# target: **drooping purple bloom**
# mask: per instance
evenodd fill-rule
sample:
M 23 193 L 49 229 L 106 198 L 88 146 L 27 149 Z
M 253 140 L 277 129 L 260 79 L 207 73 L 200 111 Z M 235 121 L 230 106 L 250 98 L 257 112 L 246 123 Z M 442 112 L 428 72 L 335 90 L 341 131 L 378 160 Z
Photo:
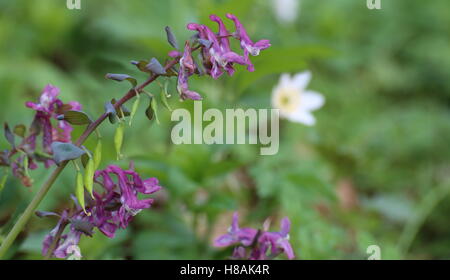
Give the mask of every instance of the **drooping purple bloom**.
M 224 72 L 222 71 L 233 64 L 231 63 L 237 63 L 243 65 L 247 64 L 245 58 L 226 48 L 225 46 L 223 49 L 217 38 L 217 35 L 205 25 L 201 25 L 207 37 L 205 38 L 209 41 L 213 43 L 209 49 L 211 57 L 212 68 L 211 71 L 211 75 L 215 80 Z
M 114 165 L 110 165 L 105 170 L 97 171 L 94 178 L 96 182 L 103 186 L 105 191 L 101 194 L 95 192 L 95 205 L 92 209 L 92 222 L 107 236 L 112 237 L 117 227 L 126 228 L 130 220 L 143 209 L 150 208 L 153 202 L 152 198 L 142 199 L 138 199 L 138 194 L 153 194 L 162 188 L 156 178 L 151 178 L 144 180 L 132 169 L 124 170 L 119 167 Z M 115 177 L 116 181 L 112 178 Z
M 216 16 L 212 14 L 211 19 L 214 21 L 219 22 L 219 34 L 222 32 L 223 36 L 219 36 L 206 26 L 193 23 L 187 24 L 187 29 L 198 31 L 198 37 L 203 40 L 209 42 L 210 47 L 204 47 L 202 53 L 203 63 L 208 72 L 215 80 L 223 74 L 223 70 L 226 70 L 231 76 L 234 72 L 232 65 L 234 62 L 242 65 L 247 65 L 245 58 L 230 50 L 228 39 L 224 36 L 228 36 L 228 32 L 220 19 Z
M 178 76 L 177 89 L 180 95 L 183 100 L 188 99 L 196 100 L 200 100 L 203 98 L 198 93 L 189 89 L 188 82 L 188 78 L 195 73 L 195 64 L 192 57 L 192 50 L 189 42 L 186 41 L 183 55 L 180 60 L 180 66 Z
M 219 30 L 217 34 L 218 36 L 219 45 L 222 53 L 224 54 L 228 53 L 232 53 L 231 46 L 230 48 L 229 36 L 231 36 L 225 26 L 223 22 L 218 16 L 214 15 L 210 15 L 210 19 L 218 24 L 219 28 Z M 226 64 L 224 68 L 231 77 L 235 71 L 235 70 L 232 65 L 232 62 Z
M 214 242 L 214 246 L 219 247 L 225 247 L 241 243 L 242 245 L 247 246 L 251 245 L 258 231 L 256 229 L 248 228 L 239 228 L 238 221 L 238 214 L 237 212 L 233 214 L 232 224 L 229 229 L 227 234 L 221 236 Z
M 61 106 L 63 103 L 56 97 L 60 94 L 60 89 L 50 84 L 46 85 L 39 99 L 39 103 L 27 102 L 26 101 L 26 106 L 38 112 L 48 113 L 46 114 L 52 115 L 54 112 L 55 105 L 57 105 Z
M 264 244 L 267 248 L 271 247 L 271 255 L 277 255 L 284 252 L 289 259 L 295 258 L 294 253 L 289 241 L 290 222 L 288 218 L 286 217 L 281 220 L 281 228 L 280 232 L 266 232 L 261 235 L 258 241 L 260 244 Z
M 26 106 L 36 111 L 35 121 L 43 129 L 43 147 L 45 152 L 51 153 L 51 143 L 55 141 L 64 142 L 71 142 L 71 133 L 73 129 L 69 123 L 63 120 L 58 122 L 58 126 L 53 127 L 51 121 L 52 119 L 57 120 L 58 115 L 62 113 L 61 110 L 73 110 L 77 111 L 81 110 L 81 105 L 77 102 L 74 101 L 64 104 L 58 97 L 60 89 L 50 84 L 48 84 L 44 89 L 39 99 L 39 103 L 26 102 Z
M 97 171 L 94 177 L 95 182 L 101 186 L 101 192 L 94 191 L 94 198 L 87 203 L 85 213 L 78 204 L 75 212 L 69 218 L 66 210 L 62 215 L 57 226 L 45 238 L 43 244 L 43 253 L 45 255 L 57 231 L 65 222 L 70 221 L 71 225 L 68 233 L 62 236 L 54 252 L 54 256 L 58 258 L 66 258 L 78 243 L 82 235 L 91 235 L 93 227 L 97 227 L 103 234 L 109 238 L 113 238 L 118 228 L 126 228 L 134 216 L 144 209 L 150 208 L 153 202 L 153 198 L 147 198 L 139 199 L 137 195 L 142 194 L 147 195 L 155 193 L 161 189 L 158 180 L 155 178 L 142 179 L 136 171 L 132 168 L 126 170 L 114 165 L 110 165 L 106 169 Z
M 238 223 L 238 215 L 236 212 L 233 216 L 232 224 L 227 234 L 221 236 L 214 241 L 214 246 L 219 247 L 224 247 L 236 245 L 232 257 L 236 259 L 241 259 L 264 260 L 275 257 L 283 253 L 290 259 L 295 257 L 293 250 L 289 242 L 290 221 L 287 217 L 283 218 L 281 222 L 281 228 L 280 232 L 270 232 L 263 230 L 258 230 L 250 228 L 239 228 Z
M 54 163 L 51 157 L 52 152 L 51 145 L 54 141 L 65 142 L 71 142 L 71 133 L 73 129 L 69 123 L 63 120 L 60 121 L 57 119 L 58 115 L 63 113 L 68 110 L 81 110 L 81 105 L 77 102 L 73 101 L 66 104 L 58 98 L 60 91 L 58 87 L 48 84 L 44 89 L 37 103 L 30 102 L 26 102 L 26 107 L 35 110 L 35 115 L 33 121 L 28 131 L 20 144 L 8 153 L 8 157 L 11 163 L 13 174 L 20 179 L 25 186 L 31 186 L 32 179 L 28 175 L 27 169 L 37 169 L 37 161 L 44 162 L 45 167 L 48 168 Z M 42 149 L 37 148 L 38 136 L 42 134 Z M 24 154 L 14 159 L 11 158 L 20 151 Z M 55 125 L 53 122 L 57 122 Z
M 201 25 L 196 23 L 190 23 L 186 25 L 188 30 L 197 31 L 197 35 L 198 39 L 207 41 L 209 43 L 209 47 L 204 47 L 203 46 L 201 50 L 202 62 L 207 74 L 210 75 L 210 72 L 212 67 L 211 60 L 211 56 L 208 48 L 211 47 L 212 42 L 209 42 L 207 39 L 206 33 L 204 31 Z
M 73 129 L 71 125 L 67 122 L 62 120 L 55 126 L 52 124 L 52 120 L 57 121 L 57 116 L 65 110 L 81 110 L 81 105 L 77 102 L 73 101 L 65 104 L 58 98 L 60 92 L 59 88 L 49 84 L 44 89 L 38 103 L 26 102 L 26 106 L 36 111 L 32 127 L 31 132 L 24 140 L 24 148 L 32 153 L 36 148 L 37 135 L 42 131 L 42 139 L 43 151 L 48 154 L 52 153 L 51 145 L 53 141 L 66 142 L 71 142 L 71 133 Z M 54 162 L 48 159 L 45 163 L 45 167 L 49 167 Z
M 247 63 L 249 63 L 249 71 L 253 71 L 254 68 L 249 59 L 249 53 L 253 56 L 259 55 L 260 51 L 269 48 L 271 45 L 269 40 L 265 39 L 259 41 L 255 43 L 249 37 L 246 30 L 239 20 L 235 15 L 229 13 L 225 16 L 230 19 L 234 22 L 236 29 L 232 36 L 239 40 L 240 40 L 240 45 L 244 52 L 244 56 Z

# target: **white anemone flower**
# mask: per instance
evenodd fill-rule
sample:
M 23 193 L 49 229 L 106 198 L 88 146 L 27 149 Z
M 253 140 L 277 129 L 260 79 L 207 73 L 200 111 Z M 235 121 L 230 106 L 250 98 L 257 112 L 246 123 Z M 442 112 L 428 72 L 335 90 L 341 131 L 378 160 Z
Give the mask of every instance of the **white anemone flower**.
M 280 23 L 290 23 L 294 22 L 297 18 L 298 17 L 300 0 L 272 0 L 273 4 L 274 12 L 277 19 Z
M 282 74 L 278 85 L 273 89 L 272 96 L 272 106 L 275 108 L 280 110 L 280 117 L 287 119 L 294 122 L 298 122 L 310 126 L 314 125 L 316 121 L 312 113 L 312 111 L 316 110 L 323 106 L 325 102 L 323 95 L 317 92 L 305 89 L 311 80 L 311 74 L 308 70 L 304 72 L 299 73 L 291 77 L 289 74 Z

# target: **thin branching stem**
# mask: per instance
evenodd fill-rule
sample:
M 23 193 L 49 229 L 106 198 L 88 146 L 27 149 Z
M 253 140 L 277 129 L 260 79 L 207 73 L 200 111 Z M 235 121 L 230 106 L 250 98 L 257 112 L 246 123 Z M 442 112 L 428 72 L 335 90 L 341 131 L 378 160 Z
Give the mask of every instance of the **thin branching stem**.
M 33 198 L 32 200 L 6 237 L 3 241 L 0 247 L 0 259 L 3 259 L 6 253 L 17 237 L 21 232 L 47 193 L 66 166 L 67 166 L 68 161 L 63 162 L 52 172 L 50 176 Z M 152 74 L 148 79 L 138 86 L 129 90 L 119 101 L 114 104 L 115 109 L 119 109 L 122 105 L 134 97 L 136 97 L 136 92 L 141 94 L 146 86 L 147 86 L 157 79 L 160 75 L 156 74 Z M 76 146 L 81 146 L 86 140 L 109 115 L 105 112 L 96 120 L 87 126 L 85 130 L 75 143 Z M 168 62 L 164 68 L 167 70 L 171 68 L 179 62 L 179 59 L 175 59 Z

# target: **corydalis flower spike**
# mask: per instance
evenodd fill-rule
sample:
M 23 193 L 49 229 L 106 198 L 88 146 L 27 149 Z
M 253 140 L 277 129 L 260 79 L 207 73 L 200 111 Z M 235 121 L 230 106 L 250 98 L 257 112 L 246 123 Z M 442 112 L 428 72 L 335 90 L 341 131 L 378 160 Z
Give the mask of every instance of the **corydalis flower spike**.
M 83 234 L 89 236 L 93 233 L 93 228 L 97 227 L 106 237 L 113 238 L 118 228 L 126 228 L 135 215 L 144 209 L 150 208 L 153 202 L 152 198 L 137 199 L 140 194 L 148 195 L 158 191 L 162 188 L 156 178 L 142 179 L 132 166 L 127 171 L 115 165 L 110 165 L 106 169 L 97 171 L 94 177 L 94 181 L 101 186 L 103 191 L 101 193 L 94 191 L 94 199 L 86 204 L 86 210 L 92 215 L 88 216 L 79 205 L 76 208 L 76 212 L 69 217 L 68 211 L 64 211 L 56 228 L 49 233 L 44 240 L 43 247 L 43 254 L 47 254 L 49 246 L 52 243 L 56 233 L 64 223 L 70 222 L 71 224 L 69 233 L 62 236 L 62 238 L 58 243 L 53 255 L 59 258 L 65 258 L 69 257 L 71 253 L 71 249 L 76 248 L 80 239 Z
M 221 236 L 214 241 L 214 246 L 219 247 L 224 247 L 234 245 L 238 245 L 233 252 L 233 258 L 245 259 L 264 260 L 274 257 L 284 252 L 288 258 L 291 259 L 295 257 L 291 246 L 289 240 L 290 221 L 287 217 L 282 219 L 280 232 L 268 232 L 267 229 L 262 230 L 258 230 L 251 228 L 239 228 L 238 221 L 238 214 L 234 213 L 231 226 L 229 229 L 227 234 Z
M 32 180 L 27 173 L 27 169 L 37 169 L 36 161 L 44 162 L 46 168 L 50 167 L 54 162 L 51 158 L 52 150 L 51 145 L 55 142 L 71 143 L 71 138 L 72 126 L 66 121 L 58 117 L 68 111 L 77 111 L 81 110 L 81 105 L 77 102 L 73 101 L 65 104 L 58 97 L 60 89 L 50 84 L 46 85 L 39 98 L 37 103 L 31 102 L 25 102 L 26 107 L 35 110 L 35 115 L 32 124 L 26 136 L 19 146 L 21 150 L 26 152 L 26 156 L 20 157 L 14 160 L 11 159 L 17 151 L 12 152 L 8 154 L 8 159 L 11 163 L 13 174 L 20 179 L 25 186 L 31 186 Z M 42 150 L 44 153 L 39 152 L 37 148 L 38 137 L 42 132 Z M 58 121 L 57 126 L 52 122 Z

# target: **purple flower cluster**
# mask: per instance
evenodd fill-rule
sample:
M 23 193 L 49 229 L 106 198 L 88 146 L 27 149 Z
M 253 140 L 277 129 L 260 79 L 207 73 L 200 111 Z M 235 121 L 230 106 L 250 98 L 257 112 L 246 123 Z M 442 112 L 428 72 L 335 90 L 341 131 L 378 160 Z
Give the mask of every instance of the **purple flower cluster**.
M 73 129 L 69 123 L 63 120 L 58 122 L 57 126 L 53 126 L 51 122 L 52 119 L 57 120 L 57 117 L 65 111 L 72 110 L 77 111 L 81 111 L 81 106 L 78 102 L 74 101 L 64 104 L 58 97 L 60 89 L 48 83 L 40 97 L 39 102 L 40 103 L 26 102 L 26 106 L 36 111 L 35 122 L 43 129 L 43 147 L 45 152 L 50 153 L 52 152 L 51 147 L 51 143 L 55 141 L 64 142 L 71 142 L 71 133 Z
M 281 220 L 281 228 L 280 232 L 271 232 L 259 230 L 251 228 L 240 228 L 238 224 L 238 213 L 234 213 L 232 223 L 227 234 L 221 236 L 214 241 L 214 246 L 219 247 L 225 247 L 233 245 L 237 245 L 234 250 L 232 258 L 239 259 L 264 260 L 271 259 L 284 252 L 289 259 L 294 259 L 294 252 L 289 242 L 290 220 L 286 217 Z
M 66 142 L 71 142 L 71 133 L 73 129 L 69 123 L 63 120 L 58 120 L 57 116 L 69 110 L 73 110 L 77 111 L 81 110 L 81 106 L 78 102 L 74 102 L 65 103 L 58 98 L 60 91 L 58 87 L 48 84 L 44 89 L 39 99 L 38 103 L 27 102 L 26 106 L 36 111 L 32 124 L 28 131 L 24 136 L 22 142 L 9 151 L 2 152 L 2 164 L 11 166 L 14 176 L 20 179 L 23 185 L 28 186 L 32 186 L 32 180 L 27 174 L 27 169 L 37 169 L 36 161 L 43 162 L 46 168 L 50 167 L 54 163 L 51 157 L 52 152 L 51 145 L 53 141 Z M 38 137 L 42 132 L 42 149 L 37 147 Z M 13 156 L 20 152 L 20 156 L 13 160 Z M 57 121 L 57 124 L 53 124 L 52 120 Z
M 114 165 L 109 165 L 106 169 L 96 171 L 95 176 L 95 182 L 99 184 L 102 188 L 101 192 L 94 191 L 94 198 L 89 201 L 85 213 L 78 205 L 74 211 L 65 210 L 60 216 L 60 220 L 56 226 L 44 239 L 42 253 L 46 255 L 50 245 L 53 242 L 57 232 L 70 223 L 70 230 L 58 240 L 53 255 L 58 258 L 67 258 L 70 254 L 69 249 L 77 248 L 81 235 L 84 234 L 88 236 L 92 236 L 92 231 L 95 227 L 107 237 L 113 238 L 118 228 L 126 228 L 134 216 L 144 209 L 150 208 L 154 200 L 151 198 L 139 199 L 137 195 L 141 194 L 150 195 L 160 190 L 159 181 L 155 178 L 151 178 L 143 180 L 132 168 L 124 170 L 119 167 Z
M 188 89 L 188 78 L 195 73 L 200 73 L 204 72 L 215 79 L 219 78 L 225 71 L 231 76 L 235 71 L 234 64 L 246 65 L 248 71 L 254 71 L 254 67 L 250 60 L 249 55 L 255 56 L 259 54 L 261 50 L 267 49 L 270 45 L 269 40 L 261 40 L 255 43 L 250 39 L 245 29 L 237 17 L 231 14 L 225 16 L 234 22 L 236 30 L 232 33 L 228 32 L 220 17 L 211 14 L 210 19 L 218 24 L 218 33 L 213 32 L 208 26 L 195 23 L 189 23 L 186 29 L 197 31 L 194 42 L 198 42 L 201 49 L 201 55 L 202 67 L 196 64 L 192 56 L 193 46 L 188 42 L 186 42 L 183 54 L 176 51 L 171 51 L 168 56 L 175 57 L 181 57 L 180 62 L 180 67 L 178 75 L 178 90 L 183 99 L 189 99 L 198 100 L 202 98 L 199 94 Z M 240 45 L 244 52 L 243 56 L 232 51 L 230 44 L 229 37 L 233 37 L 240 41 Z

